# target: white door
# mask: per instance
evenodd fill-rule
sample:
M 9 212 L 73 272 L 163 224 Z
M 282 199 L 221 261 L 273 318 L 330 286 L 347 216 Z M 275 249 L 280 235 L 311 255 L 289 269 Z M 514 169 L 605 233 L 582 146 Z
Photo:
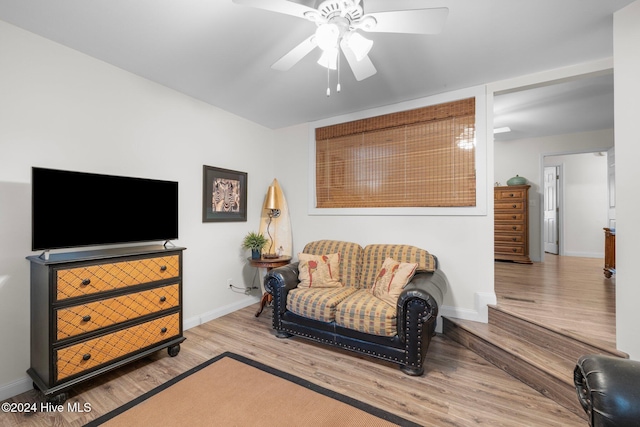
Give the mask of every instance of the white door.
M 558 223 L 558 182 L 559 172 L 557 166 L 544 167 L 544 221 L 543 225 L 544 229 L 544 249 L 546 253 L 559 254 Z

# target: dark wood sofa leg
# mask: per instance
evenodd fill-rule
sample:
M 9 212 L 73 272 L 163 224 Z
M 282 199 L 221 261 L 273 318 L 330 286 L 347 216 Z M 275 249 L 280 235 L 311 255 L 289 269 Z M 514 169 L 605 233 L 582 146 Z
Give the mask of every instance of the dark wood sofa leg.
M 277 338 L 279 338 L 283 339 L 288 338 L 292 336 L 293 335 L 282 331 L 276 331 L 275 335 L 276 335 Z
M 400 368 L 402 372 L 410 376 L 421 376 L 424 372 L 424 368 L 417 368 L 405 365 L 400 365 Z

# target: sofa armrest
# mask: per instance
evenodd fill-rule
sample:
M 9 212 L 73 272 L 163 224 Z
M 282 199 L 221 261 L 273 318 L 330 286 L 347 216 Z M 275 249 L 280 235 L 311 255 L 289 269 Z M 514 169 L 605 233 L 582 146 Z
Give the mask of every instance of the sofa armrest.
M 276 304 L 274 304 L 274 310 L 277 308 L 283 314 L 286 306 L 287 295 L 289 291 L 296 288 L 299 282 L 298 275 L 298 262 L 294 262 L 281 267 L 275 268 L 271 270 L 265 275 L 264 282 L 265 291 L 272 295 Z
M 439 268 L 432 272 L 417 272 L 412 279 L 405 287 L 398 299 L 397 306 L 397 313 L 398 319 L 397 323 L 398 331 L 398 336 L 402 339 L 406 338 L 407 318 L 417 317 L 410 312 L 410 302 L 416 299 L 422 301 L 426 312 L 421 317 L 421 322 L 425 323 L 437 317 L 439 308 L 442 304 L 448 288 L 448 282 L 446 276 Z
M 587 414 L 591 427 L 620 427 L 637 426 L 640 419 L 640 390 L 637 386 L 640 382 L 640 361 L 609 356 L 592 354 L 579 357 L 574 372 L 574 380 L 579 402 Z

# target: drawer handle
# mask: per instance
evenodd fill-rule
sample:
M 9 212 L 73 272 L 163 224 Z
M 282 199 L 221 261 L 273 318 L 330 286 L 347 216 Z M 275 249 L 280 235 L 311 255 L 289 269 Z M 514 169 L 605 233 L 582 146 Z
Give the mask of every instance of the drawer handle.
M 516 215 L 513 215 L 512 218 L 513 219 L 515 220 L 517 217 Z
M 513 230 L 517 230 L 517 226 L 513 226 L 512 228 Z
M 167 269 L 166 265 L 162 265 L 160 268 L 160 271 L 164 272 L 164 271 L 168 270 Z
M 91 316 L 90 315 L 86 315 L 82 317 L 82 321 L 85 322 L 89 322 L 91 320 Z
M 91 354 L 87 353 L 88 354 L 84 354 L 82 358 L 84 361 L 88 361 L 91 357 Z
M 515 204 L 513 204 L 512 207 L 515 208 L 518 206 Z
M 81 283 L 82 286 L 86 286 L 90 284 L 91 282 L 91 280 L 89 279 L 83 279 Z
M 510 193 L 509 197 L 510 195 L 510 197 L 514 197 L 514 193 Z
M 165 327 L 164 326 L 161 330 L 161 333 L 165 333 L 167 332 L 167 328 Z
M 164 302 L 166 301 L 166 297 L 164 296 L 163 295 L 160 299 L 160 302 Z
M 518 239 L 514 237 L 513 239 L 512 237 L 512 241 L 516 242 L 517 240 Z
M 517 249 L 515 248 L 512 249 L 513 252 L 517 252 Z

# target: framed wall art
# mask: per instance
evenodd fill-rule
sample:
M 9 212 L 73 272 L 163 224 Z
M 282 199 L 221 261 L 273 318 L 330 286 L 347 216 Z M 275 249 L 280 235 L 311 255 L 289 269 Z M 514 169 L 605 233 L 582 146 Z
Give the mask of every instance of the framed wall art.
M 203 165 L 203 222 L 228 222 L 237 221 L 239 222 L 247 220 L 247 173 Z

